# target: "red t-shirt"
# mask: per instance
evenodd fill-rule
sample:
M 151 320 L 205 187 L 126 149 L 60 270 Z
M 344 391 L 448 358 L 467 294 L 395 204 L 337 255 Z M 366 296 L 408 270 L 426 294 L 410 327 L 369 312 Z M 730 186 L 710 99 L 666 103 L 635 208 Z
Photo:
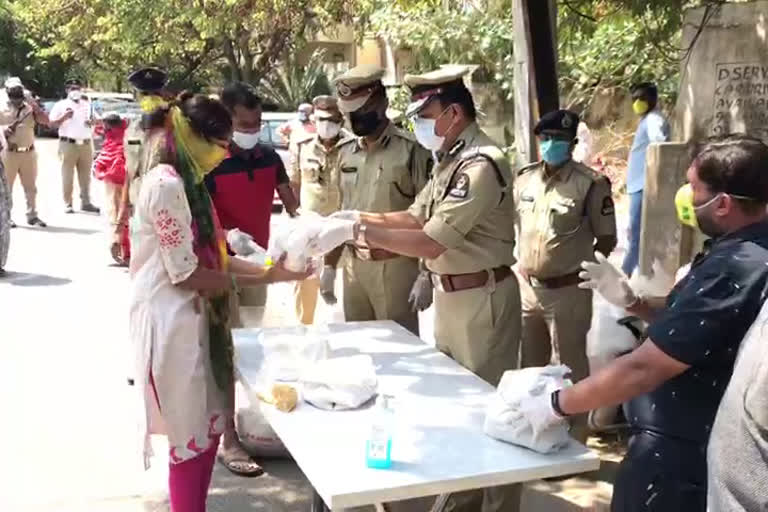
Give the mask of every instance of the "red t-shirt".
M 270 147 L 259 144 L 250 150 L 233 149 L 228 157 L 212 172 L 206 177 L 205 181 L 223 228 L 227 230 L 237 228 L 253 237 L 254 241 L 264 248 L 268 246 L 273 199 L 277 185 L 290 182 L 285 167 L 279 155 Z

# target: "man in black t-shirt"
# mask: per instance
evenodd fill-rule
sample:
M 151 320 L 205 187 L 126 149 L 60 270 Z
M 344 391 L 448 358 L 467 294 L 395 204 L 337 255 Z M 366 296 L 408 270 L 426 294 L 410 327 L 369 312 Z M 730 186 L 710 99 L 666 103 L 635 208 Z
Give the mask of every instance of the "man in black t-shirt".
M 625 275 L 601 257 L 597 263 L 584 264 L 583 286 L 597 289 L 605 299 L 650 322 L 647 339 L 639 348 L 572 387 L 535 397 L 523 403 L 524 417 L 537 429 L 563 421 L 567 416 L 622 402 L 634 432 L 615 482 L 611 511 L 705 512 L 706 506 L 707 467 L 706 447 L 719 403 L 731 376 L 740 343 L 759 312 L 768 292 L 768 220 L 765 209 L 768 202 L 768 147 L 759 140 L 743 136 L 732 136 L 708 143 L 692 162 L 687 174 L 689 183 L 678 196 L 690 198 L 680 220 L 695 224 L 710 238 L 701 254 L 697 255 L 687 276 L 678 283 L 663 303 L 634 295 Z

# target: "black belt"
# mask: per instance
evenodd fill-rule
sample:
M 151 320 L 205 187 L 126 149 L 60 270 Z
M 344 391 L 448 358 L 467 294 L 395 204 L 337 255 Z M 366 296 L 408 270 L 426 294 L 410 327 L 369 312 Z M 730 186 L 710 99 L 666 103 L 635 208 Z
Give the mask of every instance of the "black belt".
M 83 145 L 87 142 L 89 142 L 89 139 L 85 139 L 79 140 L 67 137 L 59 137 L 59 140 L 69 143 L 79 145 Z
M 20 147 L 14 144 L 9 144 L 8 149 L 8 151 L 12 152 L 23 153 L 31 152 L 35 150 L 34 144 L 27 147 Z
M 532 276 L 520 268 L 519 272 L 532 286 L 537 287 L 551 289 L 558 289 L 579 284 L 583 280 L 578 276 L 579 272 L 575 272 L 573 273 L 555 277 L 542 279 Z
M 130 140 L 126 142 L 128 143 L 126 144 L 131 145 L 139 145 L 139 146 L 143 143 L 139 140 Z

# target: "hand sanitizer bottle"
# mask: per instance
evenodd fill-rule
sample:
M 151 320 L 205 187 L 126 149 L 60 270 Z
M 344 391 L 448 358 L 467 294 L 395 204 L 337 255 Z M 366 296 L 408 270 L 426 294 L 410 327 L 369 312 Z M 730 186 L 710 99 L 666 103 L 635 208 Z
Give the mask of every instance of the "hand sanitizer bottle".
M 373 414 L 373 420 L 369 437 L 366 443 L 366 462 L 368 467 L 378 469 L 387 469 L 391 467 L 391 456 L 392 434 L 394 419 L 394 412 L 390 407 L 389 401 L 391 397 L 384 395 L 378 396 Z

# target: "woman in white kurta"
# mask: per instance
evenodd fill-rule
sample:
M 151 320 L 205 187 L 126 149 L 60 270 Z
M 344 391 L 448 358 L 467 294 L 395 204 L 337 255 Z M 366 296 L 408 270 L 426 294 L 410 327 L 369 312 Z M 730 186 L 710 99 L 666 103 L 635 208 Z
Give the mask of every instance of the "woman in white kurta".
M 169 489 L 172 512 L 203 512 L 219 439 L 225 424 L 227 379 L 231 377 L 231 342 L 225 313 L 219 309 L 230 289 L 240 283 L 245 286 L 283 280 L 303 279 L 306 275 L 287 272 L 281 264 L 267 270 L 243 261 L 227 257 L 221 231 L 202 178 L 224 158 L 231 131 L 230 116 L 220 103 L 203 96 L 180 98 L 179 105 L 153 113 L 153 122 L 166 128 L 167 150 L 161 164 L 150 170 L 144 178 L 131 224 L 132 230 L 130 333 L 136 356 L 136 384 L 144 403 L 144 414 L 141 420 L 145 468 L 152 454 L 149 439 L 150 433 L 164 433 L 168 437 L 170 466 Z M 222 354 L 227 355 L 223 368 L 230 373 L 222 377 Z

